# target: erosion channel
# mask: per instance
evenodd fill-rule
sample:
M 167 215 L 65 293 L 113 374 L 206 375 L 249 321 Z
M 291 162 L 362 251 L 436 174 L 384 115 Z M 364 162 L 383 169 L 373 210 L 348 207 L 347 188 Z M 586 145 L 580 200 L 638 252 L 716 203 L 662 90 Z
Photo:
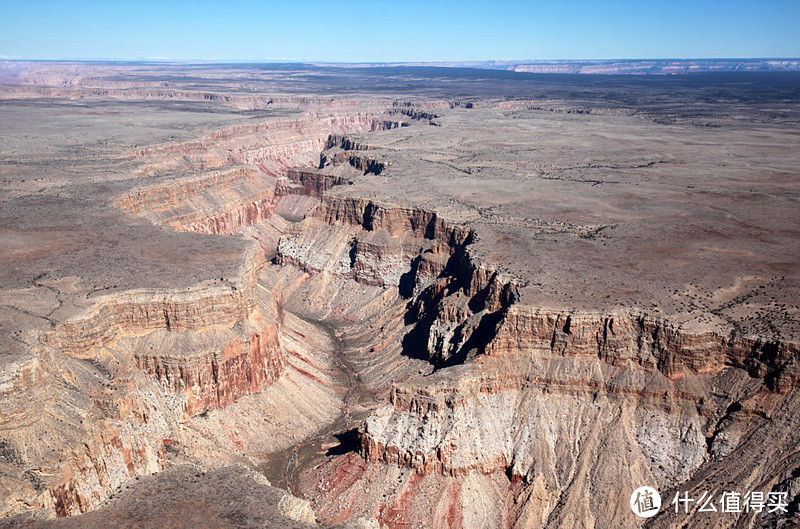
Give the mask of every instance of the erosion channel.
M 298 495 L 299 491 L 298 482 L 300 473 L 307 469 L 315 457 L 322 455 L 340 455 L 358 449 L 357 427 L 361 425 L 373 408 L 376 401 L 375 391 L 364 386 L 355 372 L 354 367 L 348 358 L 348 340 L 337 333 L 334 326 L 323 321 L 305 320 L 311 325 L 315 326 L 321 334 L 326 335 L 333 346 L 331 367 L 333 371 L 332 375 L 335 386 L 345 388 L 341 413 L 333 422 L 325 426 L 296 445 L 269 455 L 264 462 L 259 464 L 257 469 L 267 477 L 272 484 Z

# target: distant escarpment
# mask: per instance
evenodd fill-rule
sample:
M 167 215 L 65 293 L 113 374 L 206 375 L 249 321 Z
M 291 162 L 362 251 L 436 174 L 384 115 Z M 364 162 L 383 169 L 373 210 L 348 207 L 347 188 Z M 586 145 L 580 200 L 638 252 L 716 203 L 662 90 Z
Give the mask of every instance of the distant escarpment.
M 322 97 L 298 96 L 279 96 L 275 95 L 231 93 L 215 91 L 181 89 L 169 87 L 169 83 L 144 80 L 140 81 L 112 80 L 104 79 L 78 73 L 73 69 L 61 70 L 57 69 L 51 72 L 29 72 L 23 75 L 25 84 L 8 84 L 0 85 L 5 97 L 23 99 L 44 98 L 57 98 L 67 100 L 90 100 L 97 99 L 125 101 L 190 101 L 211 102 L 240 110 L 268 109 L 309 110 L 319 110 L 326 111 L 333 109 L 354 112 L 364 111 L 365 108 L 381 111 L 392 104 L 391 100 L 377 99 L 369 103 L 353 99 L 333 99 Z

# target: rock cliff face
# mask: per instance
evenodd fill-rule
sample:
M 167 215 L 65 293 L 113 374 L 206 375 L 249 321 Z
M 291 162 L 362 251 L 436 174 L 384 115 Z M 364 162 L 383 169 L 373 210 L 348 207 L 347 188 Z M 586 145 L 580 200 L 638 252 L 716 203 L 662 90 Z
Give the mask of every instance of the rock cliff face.
M 286 174 L 286 178 L 280 180 L 276 185 L 275 192 L 277 196 L 292 194 L 320 197 L 326 191 L 336 185 L 342 185 L 349 182 L 346 178 L 339 176 L 331 176 L 312 171 L 296 169 L 289 169 Z M 291 186 L 289 182 L 297 185 Z
M 151 187 L 140 188 L 118 199 L 117 205 L 135 214 L 144 216 L 154 223 L 169 225 L 180 231 L 193 231 L 202 233 L 231 234 L 243 227 L 268 218 L 274 214 L 274 194 L 266 183 L 268 177 L 262 176 L 253 167 L 241 166 L 232 168 L 202 172 L 199 176 L 179 178 Z
M 222 407 L 248 394 L 259 392 L 277 380 L 284 371 L 285 355 L 279 339 L 280 302 L 258 303 L 256 292 L 257 276 L 266 264 L 263 252 L 255 245 L 239 275 L 226 284 L 203 286 L 191 292 L 142 292 L 108 296 L 95 301 L 92 307 L 56 325 L 54 330 L 42 336 L 41 376 L 56 382 L 54 394 L 35 397 L 42 400 L 35 409 L 27 412 L 33 422 L 6 439 L 4 446 L 11 465 L 37 461 L 38 471 L 21 475 L 22 480 L 6 498 L 5 509 L 19 510 L 14 499 L 32 487 L 33 497 L 23 501 L 30 506 L 52 509 L 61 516 L 93 510 L 113 488 L 135 476 L 163 470 L 170 444 L 180 437 L 180 422 L 213 408 Z M 14 395 L 24 389 L 22 377 L 6 394 Z M 8 403 L 19 421 L 25 407 L 14 408 L 13 398 Z M 32 451 L 29 442 L 38 436 L 44 443 Z M 61 372 L 52 372 L 52 365 L 61 365 Z
M 626 311 L 603 313 L 551 310 L 517 304 L 515 280 L 468 258 L 469 230 L 453 227 L 427 212 L 383 207 L 369 202 L 325 197 L 313 216 L 335 226 L 342 223 L 357 228 L 347 261 L 345 236 L 330 237 L 331 229 L 310 223 L 302 239 L 287 235 L 280 248 L 284 266 L 299 266 L 310 273 L 331 273 L 370 284 L 401 286 L 401 277 L 414 278 L 407 309 L 415 323 L 406 333 L 421 355 L 442 369 L 427 377 L 398 382 L 392 388 L 389 405 L 374 412 L 359 431 L 361 462 L 348 455 L 322 462 L 302 475 L 300 490 L 323 520 L 332 524 L 354 514 L 374 514 L 390 528 L 412 523 L 434 526 L 566 526 L 575 523 L 638 525 L 618 511 L 615 500 L 591 495 L 593 490 L 615 490 L 618 483 L 656 483 L 661 489 L 673 488 L 719 458 L 736 457 L 738 445 L 749 436 L 788 427 L 795 419 L 779 411 L 796 405 L 798 347 L 792 344 L 684 330 L 657 317 Z M 397 238 L 408 232 L 437 240 L 426 250 L 402 254 Z M 417 279 L 424 252 L 439 254 L 440 266 L 429 267 L 426 281 Z M 313 262 L 310 256 L 320 256 L 313 234 L 320 234 L 331 252 L 326 260 Z M 394 263 L 394 273 L 365 264 L 371 254 L 381 256 L 371 262 Z M 747 484 L 762 473 L 776 472 L 774 460 L 747 477 Z M 438 502 L 450 503 L 449 518 L 432 506 Z M 477 507 L 471 503 L 478 494 L 495 507 Z M 620 505 L 633 490 L 619 490 Z
M 250 125 L 242 125 L 216 131 L 196 140 L 154 146 L 131 152 L 128 157 L 148 160 L 140 172 L 140 176 L 150 176 L 177 170 L 193 170 L 239 163 L 268 168 L 282 168 L 308 165 L 315 162 L 331 134 L 352 132 L 385 130 L 400 126 L 401 122 L 379 119 L 373 114 L 347 113 L 321 117 L 312 112 L 299 119 L 263 122 Z
M 146 350 L 134 353 L 137 368 L 154 377 L 170 392 L 177 395 L 186 394 L 185 415 L 190 417 L 215 408 L 221 408 L 245 395 L 258 392 L 278 379 L 283 371 L 285 362 L 275 326 L 271 325 L 255 331 L 243 339 L 223 337 L 222 345 L 212 344 L 207 350 L 184 337 L 170 335 L 185 348 L 187 342 L 192 343 L 195 356 L 189 359 L 150 353 Z M 154 333 L 149 340 L 158 344 L 160 349 L 169 351 L 169 340 Z M 145 349 L 145 344 L 140 344 L 140 348 Z
M 789 428 L 795 419 L 782 411 L 796 406 L 798 346 L 792 344 L 683 328 L 660 317 L 629 310 L 610 312 L 568 311 L 519 304 L 516 279 L 468 256 L 473 233 L 422 210 L 382 206 L 371 201 L 324 195 L 318 209 L 279 243 L 279 262 L 313 275 L 328 274 L 358 282 L 392 288 L 408 297 L 404 354 L 423 357 L 440 369 L 430 376 L 395 382 L 387 406 L 374 411 L 359 431 L 361 463 L 350 454 L 315 463 L 300 478 L 299 492 L 310 499 L 320 519 L 333 524 L 356 514 L 377 516 L 386 526 L 566 526 L 577 523 L 635 526 L 639 523 L 618 510 L 632 490 L 617 490 L 618 483 L 655 483 L 664 491 L 680 485 L 715 461 L 741 456 L 741 444 L 749 436 Z M 759 475 L 779 472 L 774 459 L 745 477 L 746 487 L 754 486 Z M 591 493 L 599 490 L 616 490 L 611 499 Z M 438 502 L 451 505 L 445 513 L 432 507 Z
M 117 199 L 117 205 L 156 223 L 169 225 L 179 230 L 218 234 L 232 234 L 242 228 L 270 218 L 275 214 L 275 197 L 290 194 L 318 196 L 332 186 L 345 183 L 346 179 L 340 176 L 321 175 L 299 167 L 311 168 L 319 165 L 320 152 L 335 139 L 349 132 L 385 130 L 401 126 L 404 122 L 380 119 L 373 114 L 348 113 L 322 117 L 311 113 L 299 119 L 267 122 L 233 127 L 216 131 L 196 140 L 153 146 L 130 153 L 128 158 L 145 161 L 138 174 L 152 178 L 161 176 L 162 183 L 139 188 Z M 353 156 L 349 163 L 359 170 L 381 171 L 379 162 Z M 162 177 L 175 171 L 199 173 L 195 176 Z M 287 186 L 287 178 L 301 187 Z
M 173 332 L 190 330 L 197 331 L 211 325 L 230 325 L 247 318 L 252 308 L 252 299 L 237 291 L 227 292 L 220 288 L 209 291 L 176 296 L 162 295 L 149 296 L 145 294 L 120 299 L 116 297 L 99 304 L 87 317 L 61 323 L 55 332 L 43 338 L 47 343 L 76 358 L 91 358 L 93 353 L 109 345 L 122 334 L 144 334 L 162 329 Z
M 528 307 L 514 307 L 503 321 L 488 353 L 493 354 L 549 345 L 552 351 L 565 356 L 595 356 L 613 366 L 623 366 L 633 363 L 650 370 L 658 370 L 670 379 L 679 379 L 688 373 L 697 374 L 716 373 L 730 367 L 746 370 L 750 376 L 763 379 L 769 389 L 785 393 L 797 386 L 797 362 L 800 351 L 795 344 L 772 342 L 732 335 L 724 336 L 714 332 L 692 332 L 683 330 L 667 321 L 644 314 L 625 312 L 614 314 L 581 313 L 577 314 L 554 313 Z

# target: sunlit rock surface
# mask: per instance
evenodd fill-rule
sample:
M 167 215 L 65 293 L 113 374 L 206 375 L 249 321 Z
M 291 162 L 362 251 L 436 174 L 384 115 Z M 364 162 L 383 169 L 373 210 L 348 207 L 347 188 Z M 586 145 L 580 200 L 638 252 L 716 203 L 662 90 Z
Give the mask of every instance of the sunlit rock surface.
M 800 96 L 796 76 L 691 82 L 687 79 L 598 81 L 521 77 L 446 77 L 319 68 L 318 78 L 284 69 L 241 72 L 198 64 L 190 73 L 208 81 L 201 91 L 188 80 L 154 84 L 153 77 L 190 74 L 179 66 L 52 65 L 36 64 L 2 78 L 14 83 L 0 87 L 0 247 L 0 361 L 0 526 L 125 526 L 125 519 L 156 528 L 172 515 L 188 527 L 201 501 L 230 526 L 342 524 L 359 527 L 640 527 L 627 503 L 633 490 L 645 484 L 659 488 L 666 503 L 678 491 L 787 492 L 789 513 L 677 514 L 666 509 L 647 523 L 655 527 L 793 525 L 797 517 L 800 254 L 798 206 Z

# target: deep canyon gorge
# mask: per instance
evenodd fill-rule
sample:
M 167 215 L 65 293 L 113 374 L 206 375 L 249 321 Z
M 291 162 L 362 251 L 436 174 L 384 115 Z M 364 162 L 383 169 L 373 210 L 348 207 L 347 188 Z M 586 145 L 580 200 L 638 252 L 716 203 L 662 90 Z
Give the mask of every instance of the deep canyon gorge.
M 800 211 L 798 207 L 800 92 L 795 78 L 624 80 L 607 89 L 592 78 L 520 77 L 520 81 L 359 71 L 186 66 L 43 63 L 4 69 L 1 100 L 0 315 L 0 527 L 162 527 L 314 527 L 794 527 L 800 522 Z M 786 512 L 682 513 L 668 505 L 677 492 L 786 492 Z M 640 485 L 657 487 L 666 507 L 650 520 L 631 513 L 629 496 Z

